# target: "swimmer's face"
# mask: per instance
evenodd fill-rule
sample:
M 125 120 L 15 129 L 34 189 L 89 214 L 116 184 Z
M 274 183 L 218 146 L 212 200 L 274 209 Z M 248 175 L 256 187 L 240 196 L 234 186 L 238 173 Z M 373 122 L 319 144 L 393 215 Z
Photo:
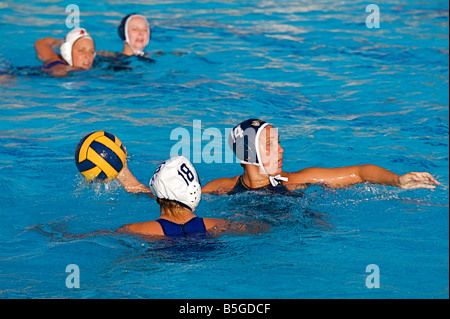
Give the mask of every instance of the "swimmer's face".
M 281 146 L 279 140 L 279 136 L 277 130 L 270 125 L 262 130 L 259 140 L 260 154 L 261 160 L 263 164 L 265 169 L 269 175 L 274 175 L 282 173 L 283 158 L 283 154 L 284 150 Z
M 80 39 L 75 42 L 72 48 L 72 56 L 73 66 L 76 68 L 81 68 L 86 70 L 90 69 L 93 63 L 95 55 L 95 48 L 94 41 L 90 38 L 85 37 Z
M 148 23 L 144 18 L 138 16 L 131 19 L 128 23 L 128 35 L 129 41 L 132 47 L 138 50 L 142 50 L 148 45 L 150 36 L 150 31 Z

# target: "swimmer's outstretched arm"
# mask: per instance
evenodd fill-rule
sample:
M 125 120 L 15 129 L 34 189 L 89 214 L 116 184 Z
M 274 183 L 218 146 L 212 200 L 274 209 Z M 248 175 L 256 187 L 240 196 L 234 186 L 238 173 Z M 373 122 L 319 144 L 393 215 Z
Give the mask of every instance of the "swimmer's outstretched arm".
M 123 168 L 117 177 L 117 179 L 127 192 L 134 193 L 144 193 L 148 194 L 152 197 L 154 197 L 151 192 L 150 188 L 143 184 L 139 182 L 131 172 L 128 167 L 126 163 L 125 164 Z
M 338 188 L 360 183 L 368 182 L 370 183 L 400 187 L 406 189 L 426 188 L 431 189 L 440 184 L 431 174 L 424 172 L 411 172 L 404 175 L 399 175 L 381 167 L 376 165 L 358 165 L 338 168 L 324 168 L 314 167 L 301 170 L 297 172 L 286 174 L 289 179 L 288 184 L 320 184 L 334 188 Z

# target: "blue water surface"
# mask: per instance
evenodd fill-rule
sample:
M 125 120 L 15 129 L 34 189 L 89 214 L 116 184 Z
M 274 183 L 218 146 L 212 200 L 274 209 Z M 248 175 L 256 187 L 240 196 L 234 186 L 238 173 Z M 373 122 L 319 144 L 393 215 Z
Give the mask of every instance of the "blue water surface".
M 99 58 L 91 71 L 73 73 L 64 78 L 52 78 L 42 73 L 33 45 L 37 39 L 48 36 L 62 38 L 67 31 L 65 7 L 72 2 L 0 1 L 0 298 L 449 298 L 449 185 L 448 1 L 380 1 L 380 29 L 366 27 L 366 1 L 231 1 L 134 1 L 128 4 L 113 0 L 102 2 L 78 1 L 82 24 L 95 38 L 97 50 L 122 51 L 116 28 L 124 15 L 137 11 L 149 18 L 153 37 L 147 49 L 155 63 L 130 58 L 128 70 L 115 70 Z M 87 184 L 74 165 L 74 149 L 81 138 L 92 131 L 103 130 L 116 134 L 128 149 L 130 170 L 145 184 L 160 162 L 168 158 L 174 145 L 182 139 L 172 132 L 183 129 L 190 135 L 186 147 L 204 185 L 214 178 L 241 175 L 242 169 L 235 160 L 229 163 L 226 131 L 250 116 L 268 121 L 278 128 L 284 152 L 284 170 L 289 172 L 312 166 L 335 167 L 371 163 L 401 174 L 413 171 L 429 171 L 443 184 L 435 189 L 406 190 L 384 186 L 363 184 L 333 191 L 316 186 L 307 189 L 303 197 L 264 196 L 252 194 L 229 196 L 204 195 L 196 213 L 203 217 L 218 217 L 246 225 L 246 230 L 229 232 L 219 237 L 148 240 L 114 232 L 124 224 L 155 219 L 160 215 L 157 203 L 149 198 L 126 193 L 116 181 L 103 184 Z M 80 288 L 66 288 L 66 265 L 77 264 L 80 270 Z M 366 267 L 373 264 L 379 267 L 380 287 L 368 289 Z M 207 148 L 214 145 L 215 162 Z M 197 132 L 193 123 L 202 125 Z

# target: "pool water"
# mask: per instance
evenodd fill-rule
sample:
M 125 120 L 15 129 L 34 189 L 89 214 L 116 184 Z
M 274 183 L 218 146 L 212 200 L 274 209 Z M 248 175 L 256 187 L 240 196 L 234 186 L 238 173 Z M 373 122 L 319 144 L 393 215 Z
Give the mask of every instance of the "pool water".
M 98 50 L 122 51 L 116 28 L 122 16 L 134 11 L 149 17 L 153 37 L 147 49 L 155 63 L 129 59 L 130 69 L 117 71 L 98 59 L 92 71 L 73 73 L 66 78 L 52 78 L 41 73 L 32 43 L 44 36 L 64 37 L 67 3 L 9 1 L 0 3 L 0 298 L 419 298 L 449 298 L 449 236 L 448 39 L 448 1 L 392 1 L 380 3 L 380 29 L 368 29 L 365 23 L 367 2 L 360 1 L 174 1 L 135 1 L 133 5 L 111 0 L 98 5 L 88 1 L 76 1 L 81 11 L 81 25 L 93 35 Z M 247 229 L 204 238 L 187 238 L 150 241 L 114 232 L 124 224 L 155 219 L 159 216 L 158 204 L 150 198 L 126 193 L 116 181 L 103 184 L 86 184 L 74 165 L 74 149 L 81 138 L 92 131 L 105 130 L 117 135 L 128 149 L 130 169 L 139 180 L 146 184 L 159 163 L 168 158 L 179 137 L 171 135 L 176 128 L 189 132 L 188 157 L 194 161 L 203 185 L 214 178 L 241 175 L 240 164 L 226 162 L 227 146 L 226 130 L 251 116 L 268 121 L 278 128 L 284 152 L 284 170 L 290 172 L 313 166 L 334 167 L 372 163 L 401 174 L 413 171 L 429 171 L 443 184 L 433 190 L 410 190 L 365 184 L 334 190 L 313 186 L 302 197 L 268 196 L 245 194 L 230 196 L 204 195 L 196 211 L 199 216 L 222 218 L 245 225 Z M 79 267 L 80 288 L 68 288 L 66 266 L 74 264 Z M 380 288 L 368 288 L 366 266 L 378 265 Z M 219 161 L 210 162 L 208 147 L 214 142 Z M 194 132 L 200 120 L 204 141 Z M 215 139 L 203 133 L 220 132 Z

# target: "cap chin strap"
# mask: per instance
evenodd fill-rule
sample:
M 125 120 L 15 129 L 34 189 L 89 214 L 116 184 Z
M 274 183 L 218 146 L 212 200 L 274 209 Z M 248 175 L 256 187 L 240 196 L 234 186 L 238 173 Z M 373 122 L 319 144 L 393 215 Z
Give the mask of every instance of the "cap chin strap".
M 272 186 L 276 186 L 282 182 L 279 181 L 283 181 L 287 182 L 288 180 L 288 178 L 287 177 L 283 177 L 279 174 L 275 175 L 277 176 L 269 176 L 269 179 L 272 185 Z
M 72 44 L 68 42 L 64 42 L 60 47 L 60 53 L 64 61 L 66 61 L 69 66 L 73 66 L 72 54 L 71 49 L 72 51 Z
M 263 165 L 258 163 L 253 163 L 245 161 L 241 161 L 240 163 L 242 164 L 246 164 L 250 165 L 259 166 L 263 171 L 266 175 L 268 175 L 271 185 L 275 187 L 276 186 L 282 182 L 280 181 L 284 181 L 287 182 L 289 178 L 281 176 L 281 174 L 278 174 L 274 176 L 268 174 Z
M 128 40 L 125 40 L 124 43 L 128 44 L 128 45 L 132 51 L 134 55 L 140 56 L 144 56 L 145 54 L 145 52 L 144 51 L 135 49 L 129 42 Z

